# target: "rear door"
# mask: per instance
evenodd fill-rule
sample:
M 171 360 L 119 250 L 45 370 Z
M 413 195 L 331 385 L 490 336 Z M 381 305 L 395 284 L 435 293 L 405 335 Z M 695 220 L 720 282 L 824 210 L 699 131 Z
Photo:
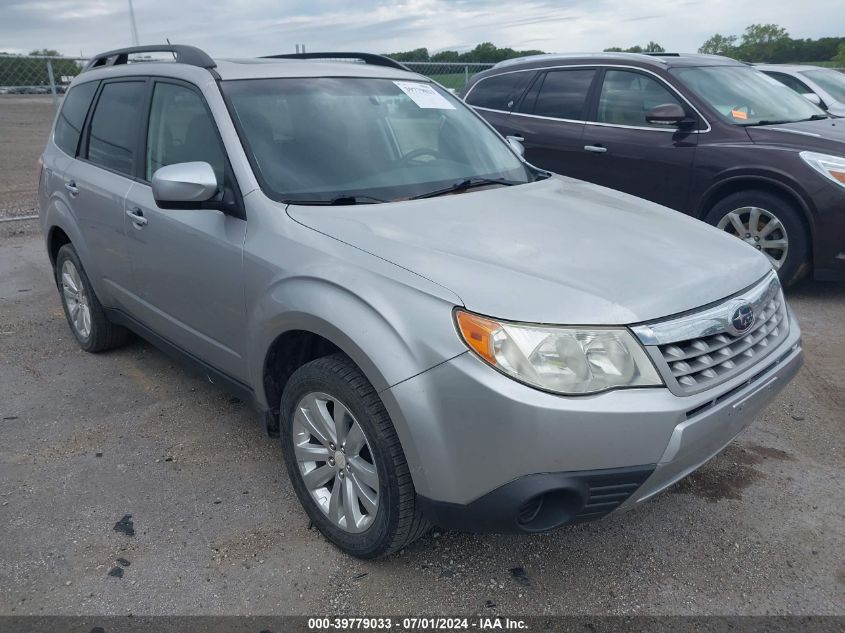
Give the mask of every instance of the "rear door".
M 138 154 L 137 150 L 146 84 L 145 78 L 127 78 L 102 82 L 84 132 L 78 158 L 70 163 L 64 175 L 65 185 L 76 220 L 84 238 L 87 259 L 82 259 L 90 269 L 88 273 L 101 301 L 109 307 L 125 307 L 127 298 L 131 292 L 132 277 L 124 228 L 125 197 L 133 183 Z
M 216 125 L 199 88 L 176 80 L 154 79 L 151 83 L 149 114 L 142 142 L 143 149 L 138 179 L 127 195 L 127 209 L 133 216 L 127 216 L 128 243 L 134 277 L 135 294 L 132 312 L 141 322 L 171 343 L 234 378 L 246 381 L 247 373 L 244 360 L 245 322 L 242 257 L 246 226 L 245 217 L 203 208 L 160 209 L 154 200 L 150 183 L 156 170 L 166 165 L 203 160 L 211 165 L 222 188 L 236 193 L 237 187 Z
M 580 159 L 586 170 L 584 179 L 679 210 L 685 209 L 692 173 L 692 166 L 700 128 L 703 123 L 691 106 L 661 79 L 648 73 L 626 68 L 606 68 L 603 73 L 584 132 Z M 653 106 L 675 103 L 683 107 L 689 117 L 698 119 L 698 123 L 693 127 L 684 129 L 651 124 L 646 121 L 646 114 Z
M 527 92 L 516 106 L 507 123 L 508 134 L 521 137 L 525 148 L 525 158 L 529 163 L 554 172 L 580 179 L 585 176 L 582 138 L 584 130 L 588 99 L 597 69 L 588 67 L 574 67 L 549 70 L 538 73 Z

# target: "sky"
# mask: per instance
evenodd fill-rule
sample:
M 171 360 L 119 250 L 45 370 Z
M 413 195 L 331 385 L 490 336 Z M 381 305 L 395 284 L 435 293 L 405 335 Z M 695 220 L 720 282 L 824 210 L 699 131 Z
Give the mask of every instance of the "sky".
M 167 37 L 174 43 L 193 44 L 218 57 L 247 56 L 294 52 L 296 44 L 305 44 L 308 51 L 329 50 L 386 53 L 426 47 L 432 52 L 445 49 L 466 50 L 483 41 L 519 49 L 540 49 L 549 52 L 598 51 L 610 46 L 626 47 L 654 40 L 670 51 L 693 52 L 713 33 L 739 34 L 751 23 L 775 23 L 785 27 L 793 38 L 811 38 L 845 35 L 843 0 L 814 0 L 811 8 L 794 0 L 761 0 L 749 3 L 727 0 L 533 0 L 500 2 L 493 0 L 230 0 L 216 4 L 207 0 L 133 0 L 141 43 L 163 43 Z M 55 49 L 68 56 L 84 56 L 132 44 L 127 0 L 0 0 L 0 52 L 21 53 L 44 48 Z

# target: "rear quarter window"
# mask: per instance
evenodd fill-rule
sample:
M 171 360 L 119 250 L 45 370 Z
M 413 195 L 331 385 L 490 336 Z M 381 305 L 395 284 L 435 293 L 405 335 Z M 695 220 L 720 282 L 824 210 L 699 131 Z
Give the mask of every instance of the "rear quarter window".
M 521 95 L 533 73 L 525 70 L 525 72 L 513 72 L 482 79 L 473 86 L 466 97 L 465 102 L 472 106 L 496 110 L 509 111 Z
M 60 149 L 71 156 L 76 156 L 83 125 L 99 82 L 93 81 L 72 87 L 65 96 L 55 125 L 54 142 Z

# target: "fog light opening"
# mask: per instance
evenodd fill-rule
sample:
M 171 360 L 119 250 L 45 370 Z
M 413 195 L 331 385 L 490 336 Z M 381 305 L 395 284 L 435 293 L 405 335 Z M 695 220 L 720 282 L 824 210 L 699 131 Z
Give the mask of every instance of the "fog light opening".
M 570 521 L 583 506 L 584 500 L 578 491 L 565 488 L 548 491 L 530 498 L 522 504 L 517 512 L 516 522 L 523 531 L 537 532 L 554 529 Z

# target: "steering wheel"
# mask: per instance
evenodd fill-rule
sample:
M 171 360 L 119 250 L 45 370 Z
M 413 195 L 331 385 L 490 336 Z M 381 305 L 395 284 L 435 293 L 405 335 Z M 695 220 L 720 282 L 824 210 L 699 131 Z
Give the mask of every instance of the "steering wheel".
M 401 162 L 405 164 L 409 163 L 423 156 L 429 156 L 433 158 L 440 158 L 441 155 L 439 151 L 429 148 L 424 147 L 413 150 L 401 157 Z

